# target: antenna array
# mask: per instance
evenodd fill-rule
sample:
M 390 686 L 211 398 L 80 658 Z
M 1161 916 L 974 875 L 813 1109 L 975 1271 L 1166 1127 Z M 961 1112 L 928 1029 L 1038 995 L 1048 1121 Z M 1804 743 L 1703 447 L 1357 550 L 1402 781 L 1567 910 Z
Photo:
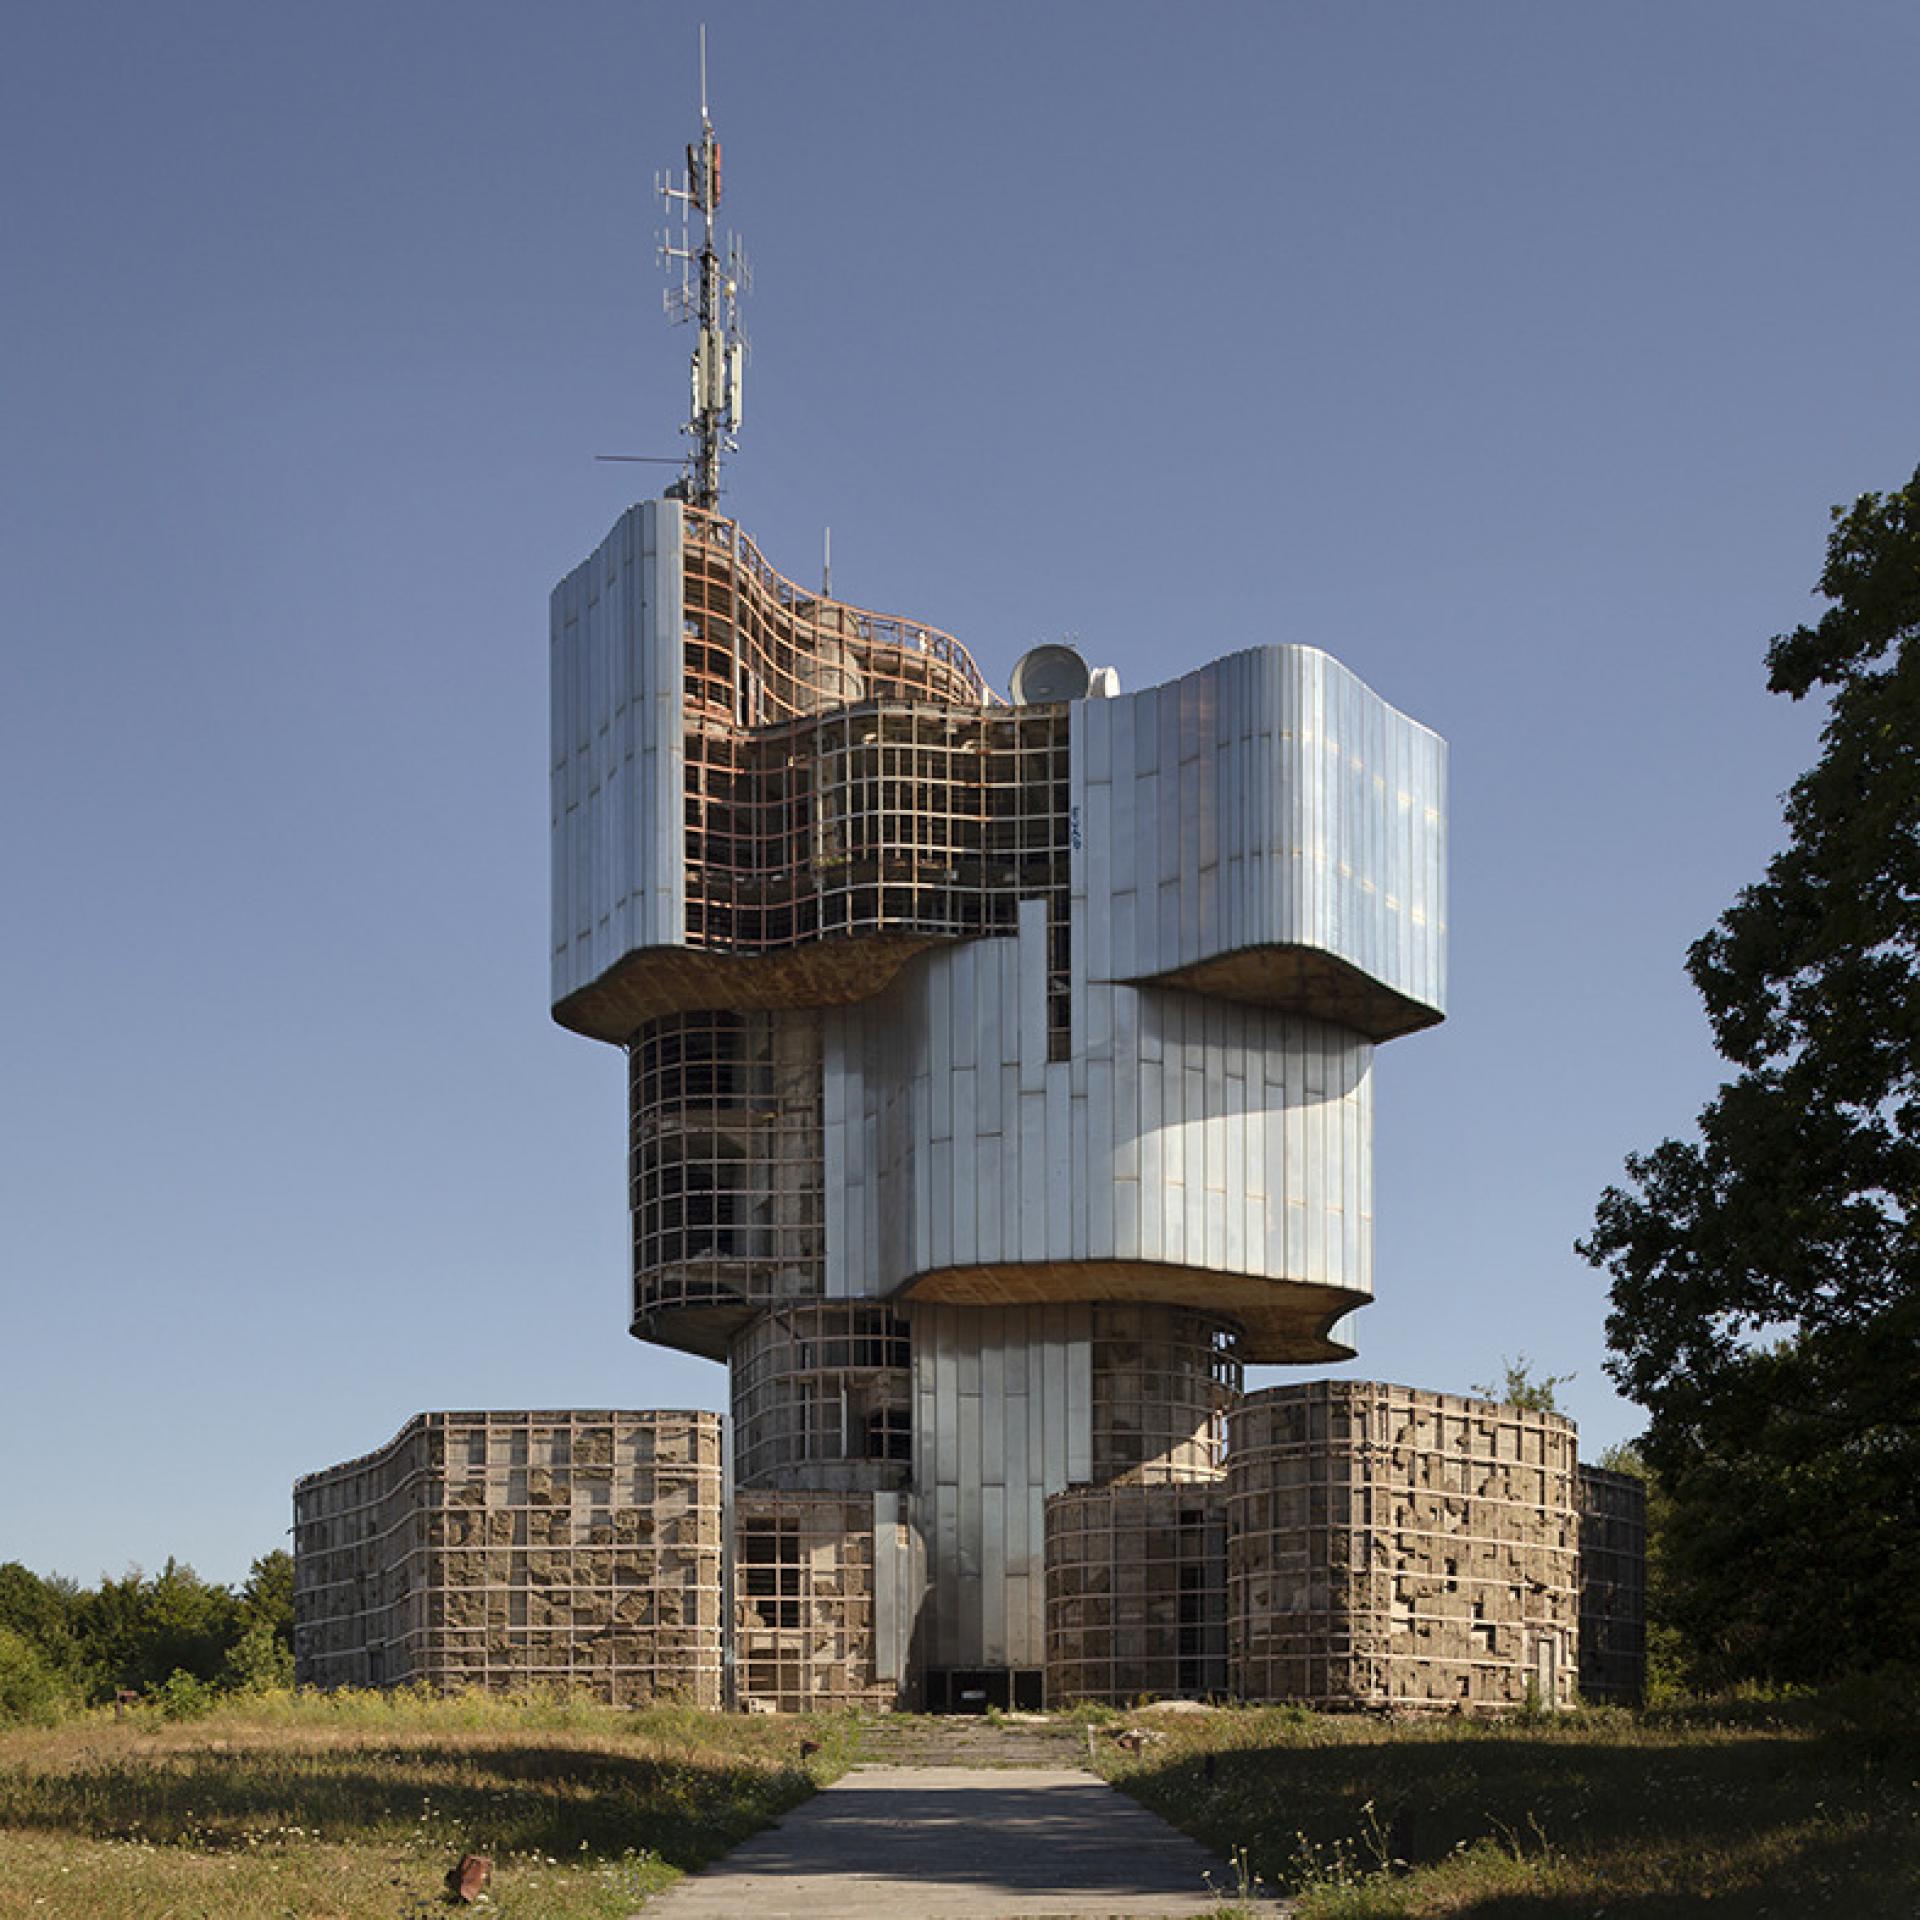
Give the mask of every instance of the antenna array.
M 722 455 L 738 450 L 747 341 L 739 320 L 738 298 L 751 279 L 738 239 L 729 235 L 724 259 L 716 242 L 715 213 L 721 197 L 721 149 L 708 114 L 705 27 L 700 30 L 701 136 L 688 146 L 685 178 L 655 178 L 670 221 L 678 214 L 677 238 L 671 227 L 662 237 L 659 256 L 670 271 L 677 262 L 680 280 L 665 290 L 664 305 L 670 319 L 696 322 L 696 338 L 691 360 L 691 413 L 682 431 L 693 443 L 682 478 L 668 492 L 697 506 L 713 510 L 718 504 Z

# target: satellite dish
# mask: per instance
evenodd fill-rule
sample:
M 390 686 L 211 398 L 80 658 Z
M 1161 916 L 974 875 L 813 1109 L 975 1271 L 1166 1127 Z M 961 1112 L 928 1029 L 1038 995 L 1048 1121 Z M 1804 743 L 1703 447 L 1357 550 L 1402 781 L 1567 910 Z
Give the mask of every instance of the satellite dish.
M 1010 682 L 1011 697 L 1017 706 L 1066 702 L 1087 696 L 1092 676 L 1086 661 L 1075 648 L 1062 644 L 1042 644 L 1028 651 L 1014 667 Z

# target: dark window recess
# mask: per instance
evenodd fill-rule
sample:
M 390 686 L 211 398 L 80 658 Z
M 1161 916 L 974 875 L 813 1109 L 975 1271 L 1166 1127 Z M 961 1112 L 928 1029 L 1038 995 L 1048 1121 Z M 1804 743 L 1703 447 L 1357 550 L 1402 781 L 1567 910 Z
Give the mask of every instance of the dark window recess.
M 743 1592 L 761 1625 L 771 1628 L 798 1628 L 801 1623 L 801 1582 L 800 1547 L 797 1534 L 775 1522 L 751 1522 L 743 1529 L 739 1557 L 739 1576 Z
M 904 1461 L 911 1459 L 911 1416 L 905 1408 L 880 1408 L 869 1414 L 865 1424 L 865 1457 L 869 1459 Z
M 1044 1700 L 1044 1675 L 1040 1669 L 988 1669 L 982 1670 L 930 1669 L 925 1676 L 925 1711 L 940 1713 L 984 1713 L 989 1709 L 1024 1711 L 1040 1711 Z
M 1070 909 L 1065 901 L 1056 899 L 1048 905 L 1048 966 L 1047 989 L 1048 1055 L 1049 1062 L 1061 1062 L 1071 1059 L 1071 932 Z

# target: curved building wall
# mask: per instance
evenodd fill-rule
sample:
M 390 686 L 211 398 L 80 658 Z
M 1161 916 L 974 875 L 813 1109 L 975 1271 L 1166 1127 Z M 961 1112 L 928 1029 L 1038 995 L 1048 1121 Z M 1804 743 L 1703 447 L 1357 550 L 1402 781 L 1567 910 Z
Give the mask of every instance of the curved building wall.
M 1051 971 L 1044 903 L 1023 905 L 1019 939 L 976 943 L 922 957 L 872 1006 L 823 1015 L 828 1294 L 989 1301 L 1121 1297 L 1208 1308 L 1240 1323 L 1254 1362 L 1346 1357 L 1324 1339 L 1326 1325 L 1371 1295 L 1371 1043 L 1327 1023 L 1183 992 L 1112 985 L 1089 989 L 1065 1059 L 1051 1059 L 1047 995 Z
M 686 914 L 682 514 L 677 501 L 647 501 L 625 512 L 595 553 L 563 579 L 552 595 L 550 657 L 552 884 L 552 1001 L 558 1005 L 602 976 L 632 950 L 683 943 Z
M 880 1306 L 835 1302 L 791 1307 L 760 1316 L 736 1339 L 729 1355 L 736 1485 L 745 1488 L 807 1488 L 838 1493 L 893 1490 L 906 1486 L 912 1456 L 910 1342 L 904 1318 Z
M 1296 1007 L 1382 1039 L 1439 1021 L 1446 1004 L 1446 744 L 1384 701 L 1341 664 L 1316 648 L 1282 644 L 1233 654 L 1159 687 L 1073 705 L 1074 934 L 1088 981 L 1161 979 L 1238 999 Z
M 820 1040 L 817 1016 L 807 1012 L 711 1012 L 664 1015 L 644 1023 L 629 1041 L 629 1187 L 633 1272 L 633 1331 L 718 1359 L 732 1333 L 763 1306 L 814 1298 L 823 1290 L 824 1245 Z
M 420 1684 L 442 1689 L 576 1688 L 611 1704 L 637 1705 L 675 1697 L 710 1708 L 720 1705 L 722 1656 L 722 1422 L 714 1413 L 618 1410 L 438 1411 L 417 1416 L 381 1451 L 302 1478 L 294 1487 L 295 1649 L 300 1681 L 315 1686 Z
M 996 703 L 963 646 L 929 625 L 833 602 L 778 575 L 734 523 L 663 499 L 636 506 L 554 592 L 551 609 L 553 925 L 552 1001 L 561 1023 L 617 1043 L 652 1014 L 717 1006 L 797 1006 L 856 1000 L 929 942 L 1010 926 L 1014 899 L 1037 890 L 1065 896 L 1067 731 L 1064 708 L 1011 710 Z
M 1574 1425 L 1554 1414 L 1389 1385 L 1326 1381 L 1250 1393 L 1232 1416 L 1229 1459 L 1229 1607 L 1234 1689 L 1242 1698 L 1335 1706 L 1518 1706 L 1534 1691 L 1545 1706 L 1570 1702 L 1578 1673 L 1578 1533 Z
M 1133 1485 L 1068 1489 L 1046 1502 L 1046 1700 L 1055 1709 L 1083 1700 L 1123 1706 L 1143 1696 L 1202 1697 L 1225 1692 L 1228 1680 L 1225 1489 L 1217 1483 L 1176 1487 Z
M 1091 1314 L 1091 1477 L 1096 1484 L 1170 1485 L 1224 1480 L 1227 1416 L 1240 1397 L 1243 1371 L 1237 1352 L 1237 1329 L 1228 1321 L 1183 1309 L 1146 1305 L 1101 1304 Z

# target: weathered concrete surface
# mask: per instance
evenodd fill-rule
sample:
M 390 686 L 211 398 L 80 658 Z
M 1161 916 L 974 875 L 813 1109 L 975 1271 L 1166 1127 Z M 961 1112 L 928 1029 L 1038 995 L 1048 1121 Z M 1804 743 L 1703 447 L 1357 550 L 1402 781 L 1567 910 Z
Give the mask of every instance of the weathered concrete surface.
M 1043 1916 L 1095 1920 L 1203 1916 L 1217 1909 L 1233 1884 L 1226 1864 L 1091 1774 L 1066 1768 L 859 1767 L 700 1874 L 648 1902 L 642 1920 L 997 1920 Z

